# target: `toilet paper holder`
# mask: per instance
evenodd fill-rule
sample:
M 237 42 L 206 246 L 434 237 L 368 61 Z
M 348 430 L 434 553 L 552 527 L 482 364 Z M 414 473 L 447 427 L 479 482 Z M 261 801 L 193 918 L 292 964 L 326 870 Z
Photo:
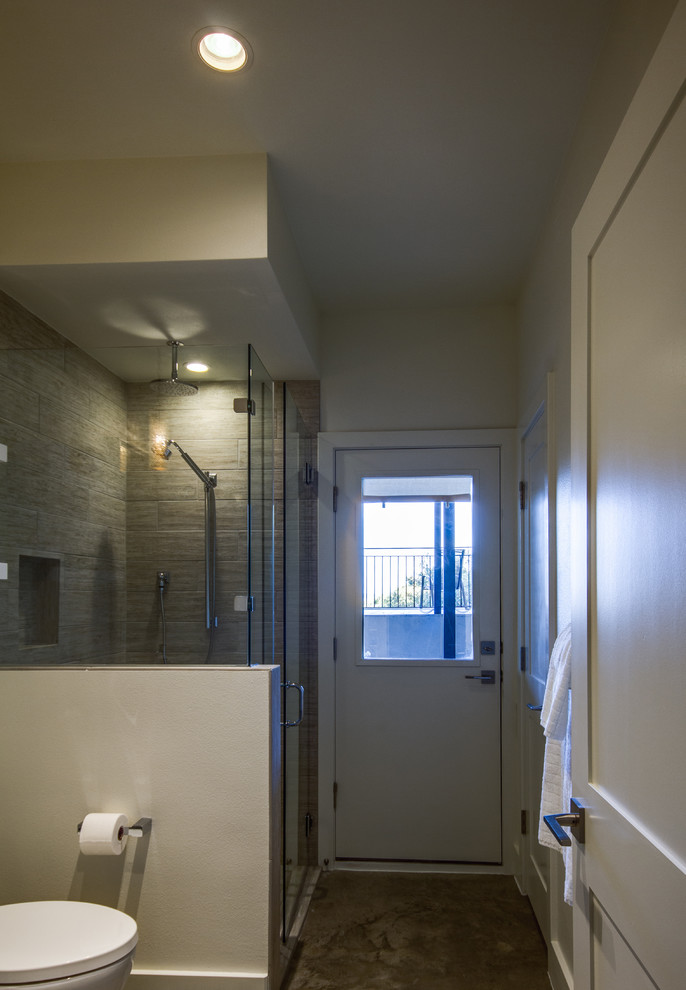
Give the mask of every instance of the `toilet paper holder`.
M 118 838 L 120 841 L 125 834 L 132 838 L 140 838 L 147 834 L 151 831 L 152 823 L 152 818 L 139 818 L 137 822 L 130 826 L 122 826 L 119 831 Z M 82 828 L 83 822 L 77 824 L 77 832 L 80 833 Z

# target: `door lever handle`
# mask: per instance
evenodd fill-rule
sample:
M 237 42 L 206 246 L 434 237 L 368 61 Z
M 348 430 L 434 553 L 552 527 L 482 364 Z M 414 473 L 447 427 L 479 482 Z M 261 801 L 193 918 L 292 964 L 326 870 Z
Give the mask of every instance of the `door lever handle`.
M 527 704 L 527 708 L 532 711 L 541 711 L 542 709 L 542 705 L 535 705 L 528 703 Z
M 571 798 L 570 803 L 570 813 L 553 814 L 544 816 L 544 822 L 551 831 L 559 844 L 563 846 L 571 846 L 571 839 L 562 827 L 569 827 L 574 836 L 581 845 L 585 842 L 585 809 L 577 799 Z
M 465 675 L 465 679 L 473 679 L 478 680 L 485 684 L 495 684 L 495 670 L 484 670 L 481 674 L 477 675 Z

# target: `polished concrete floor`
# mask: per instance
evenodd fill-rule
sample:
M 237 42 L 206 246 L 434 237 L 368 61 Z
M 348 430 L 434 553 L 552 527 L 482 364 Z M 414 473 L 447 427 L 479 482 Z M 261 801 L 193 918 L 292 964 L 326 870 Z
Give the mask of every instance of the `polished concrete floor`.
M 283 990 L 551 990 L 547 974 L 545 946 L 527 899 L 521 896 L 511 876 L 415 874 L 334 871 L 320 876 Z

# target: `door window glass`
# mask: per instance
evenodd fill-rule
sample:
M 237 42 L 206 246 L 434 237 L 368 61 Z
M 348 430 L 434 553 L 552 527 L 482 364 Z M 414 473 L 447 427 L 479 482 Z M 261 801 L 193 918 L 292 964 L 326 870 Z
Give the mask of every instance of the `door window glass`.
M 391 659 L 396 660 L 473 660 L 472 501 L 472 476 L 435 477 L 366 478 L 362 479 L 363 660 Z

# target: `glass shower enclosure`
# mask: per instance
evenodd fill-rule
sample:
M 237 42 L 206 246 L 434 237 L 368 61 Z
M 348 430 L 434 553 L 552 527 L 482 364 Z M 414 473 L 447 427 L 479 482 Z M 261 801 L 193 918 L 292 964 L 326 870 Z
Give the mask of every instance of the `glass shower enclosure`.
M 283 684 L 282 753 L 283 766 L 282 939 L 290 950 L 294 945 L 316 862 L 316 724 L 315 711 L 317 649 L 316 628 L 316 542 L 317 538 L 316 431 L 311 424 L 306 424 L 287 382 L 283 391 L 283 624 L 282 680 Z
M 10 666 L 82 664 L 248 664 L 273 662 L 273 385 L 253 348 L 184 346 L 181 374 L 169 376 L 170 349 L 166 340 L 134 347 L 100 348 L 86 353 L 6 296 L 0 295 L 0 438 L 2 485 L 0 489 L 0 558 L 7 575 L 0 583 L 0 663 Z M 206 374 L 193 373 L 185 367 L 201 357 L 210 367 Z

